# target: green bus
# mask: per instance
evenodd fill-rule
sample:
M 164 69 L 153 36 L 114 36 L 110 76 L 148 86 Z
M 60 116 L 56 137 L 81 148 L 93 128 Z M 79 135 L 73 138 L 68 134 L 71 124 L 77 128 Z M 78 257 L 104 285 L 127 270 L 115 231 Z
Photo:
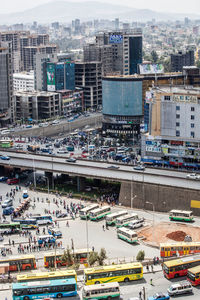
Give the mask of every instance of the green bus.
M 129 243 L 134 244 L 132 243 L 137 243 L 138 239 L 137 237 L 137 233 L 134 231 L 128 228 L 122 227 L 123 228 L 118 228 L 117 231 L 117 237 L 123 240 L 124 240 Z
M 90 220 L 95 221 L 97 221 L 101 219 L 105 218 L 105 216 L 111 213 L 111 209 L 110 206 L 104 206 L 100 208 L 98 208 L 90 212 L 89 216 Z
M 100 207 L 99 206 L 98 204 L 92 204 L 88 206 L 87 206 L 80 210 L 79 214 L 80 218 L 81 219 L 85 219 L 89 218 L 89 213 L 94 210 Z
M 124 226 L 128 226 L 131 221 L 138 219 L 138 215 L 135 213 L 132 213 L 125 215 L 118 218 L 116 218 L 116 227 L 118 228 Z
M 106 216 L 106 224 L 111 226 L 112 225 L 116 225 L 116 220 L 117 218 L 128 214 L 129 213 L 125 210 L 123 211 L 121 211 L 115 212 L 111 214 Z
M 194 221 L 193 211 L 189 211 L 177 210 L 171 210 L 169 213 L 169 218 L 172 222 L 172 220 L 179 221 L 183 221 L 190 222 Z
M 14 223 L 0 223 L 0 229 L 6 230 L 7 229 L 17 229 L 21 230 L 21 224 L 18 222 Z
M 119 283 L 117 282 L 112 282 L 110 283 L 98 284 L 98 285 L 96 284 L 88 286 L 84 286 L 82 290 L 82 298 L 83 300 L 102 299 L 109 299 L 114 298 L 119 299 L 120 297 L 120 292 Z

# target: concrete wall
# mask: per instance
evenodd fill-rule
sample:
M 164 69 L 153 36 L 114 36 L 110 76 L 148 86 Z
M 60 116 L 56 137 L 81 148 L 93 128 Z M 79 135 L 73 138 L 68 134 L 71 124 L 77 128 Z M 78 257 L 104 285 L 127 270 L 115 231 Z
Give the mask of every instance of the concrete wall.
M 94 115 L 96 116 L 91 116 L 80 120 L 76 120 L 72 122 L 57 124 L 59 125 L 54 125 L 46 127 L 40 127 L 14 132 L 13 131 L 12 136 L 34 136 L 32 137 L 41 136 L 57 136 L 60 134 L 58 133 L 72 132 L 73 130 L 82 128 L 87 125 L 91 125 L 93 127 L 101 127 L 102 121 L 102 115 L 97 115 L 99 116 Z
M 153 208 L 151 204 L 144 203 L 147 201 L 153 203 L 156 211 L 167 212 L 173 209 L 192 210 L 195 215 L 200 215 L 200 209 L 190 208 L 190 204 L 191 200 L 195 200 L 200 201 L 200 192 L 197 190 L 192 190 L 173 187 L 150 184 L 146 184 L 134 182 L 132 183 L 125 182 L 121 184 L 121 188 L 120 193 L 119 202 L 123 205 L 131 207 L 131 193 L 132 195 L 133 203 L 133 207 L 143 209 L 152 210 Z

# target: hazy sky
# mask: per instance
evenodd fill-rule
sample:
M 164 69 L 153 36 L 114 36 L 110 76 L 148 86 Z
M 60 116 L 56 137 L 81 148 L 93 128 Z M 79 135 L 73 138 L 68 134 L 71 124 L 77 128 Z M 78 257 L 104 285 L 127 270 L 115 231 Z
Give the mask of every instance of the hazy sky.
M 192 0 L 188 1 L 182 0 L 169 0 L 165 1 L 161 0 L 95 0 L 100 2 L 109 3 L 107 2 L 118 4 L 130 6 L 136 8 L 145 8 L 154 10 L 159 11 L 163 11 L 179 13 L 185 12 L 192 13 L 200 14 L 200 0 Z M 32 0 L 34 1 L 28 0 L 0 0 L 0 6 L 1 8 L 0 13 L 8 13 L 15 12 L 27 9 L 41 4 L 50 2 L 52 0 Z M 83 2 L 87 0 L 68 0 L 71 2 Z M 56 0 L 54 1 L 60 1 Z

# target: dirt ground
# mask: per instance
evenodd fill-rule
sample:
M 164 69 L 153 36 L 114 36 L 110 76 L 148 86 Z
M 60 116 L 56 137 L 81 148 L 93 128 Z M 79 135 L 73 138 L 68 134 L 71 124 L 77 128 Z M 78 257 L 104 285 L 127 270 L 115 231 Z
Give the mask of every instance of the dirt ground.
M 138 236 L 139 238 L 143 238 L 145 242 L 148 242 L 153 244 L 159 246 L 160 243 L 167 242 L 175 242 L 176 239 L 171 239 L 166 235 L 170 236 L 174 236 L 176 234 L 170 234 L 176 232 L 181 231 L 188 235 L 192 237 L 192 241 L 196 242 L 200 242 L 200 227 L 195 227 L 191 225 L 186 224 L 174 223 L 167 222 L 163 222 L 158 224 L 155 224 L 154 228 L 153 226 L 149 226 L 139 231 L 138 232 Z

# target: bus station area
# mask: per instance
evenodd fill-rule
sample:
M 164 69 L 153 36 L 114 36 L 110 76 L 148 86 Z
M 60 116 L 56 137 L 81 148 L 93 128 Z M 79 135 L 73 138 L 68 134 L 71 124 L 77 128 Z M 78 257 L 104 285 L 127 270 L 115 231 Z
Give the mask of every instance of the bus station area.
M 1 235 L 0 248 L 0 271 L 5 268 L 2 272 L 0 283 L 0 299 L 14 300 L 45 299 L 49 294 L 44 294 L 46 290 L 56 293 L 56 297 L 66 299 L 70 296 L 74 299 L 93 299 L 99 293 L 100 297 L 120 297 L 126 300 L 134 297 L 144 300 L 158 292 L 166 294 L 171 284 L 186 280 L 186 273 L 177 275 L 175 268 L 171 276 L 172 280 L 166 279 L 171 272 L 171 265 L 167 263 L 169 257 L 173 259 L 184 254 L 196 255 L 195 259 L 189 261 L 192 267 L 200 265 L 198 237 L 194 238 L 193 234 L 200 224 L 199 218 L 191 217 L 193 222 L 186 224 L 169 220 L 169 214 L 160 213 L 109 205 L 105 203 L 92 203 L 69 197 L 32 191 L 26 188 L 13 185 L 9 186 L 5 183 L 0 183 L 1 195 L 2 195 L 1 204 L 11 198 L 15 214 L 3 215 L 3 207 L 1 211 L 0 231 Z M 93 252 L 99 252 L 105 247 L 107 257 L 104 262 L 104 266 L 100 267 L 96 265 L 88 266 L 88 255 Z M 176 241 L 170 238 L 162 239 L 163 236 L 176 231 L 182 231 L 192 236 L 192 242 L 185 244 L 181 241 Z M 68 267 L 68 263 L 62 259 L 64 252 L 68 248 L 73 255 L 74 261 L 78 262 L 78 269 L 74 270 Z M 188 295 L 187 299 L 198 299 L 199 292 L 198 287 L 189 288 L 194 292 Z M 144 262 L 140 263 L 136 259 L 137 254 L 141 250 L 145 252 Z M 107 293 L 103 285 L 108 282 L 112 282 L 111 286 L 107 286 Z M 163 270 L 161 265 L 166 259 L 166 264 Z M 191 269 L 190 278 L 195 277 Z M 47 280 L 52 283 L 46 287 Z M 184 252 L 187 245 L 188 253 Z M 160 238 L 157 234 L 160 229 Z M 34 294 L 36 298 L 31 298 Z

